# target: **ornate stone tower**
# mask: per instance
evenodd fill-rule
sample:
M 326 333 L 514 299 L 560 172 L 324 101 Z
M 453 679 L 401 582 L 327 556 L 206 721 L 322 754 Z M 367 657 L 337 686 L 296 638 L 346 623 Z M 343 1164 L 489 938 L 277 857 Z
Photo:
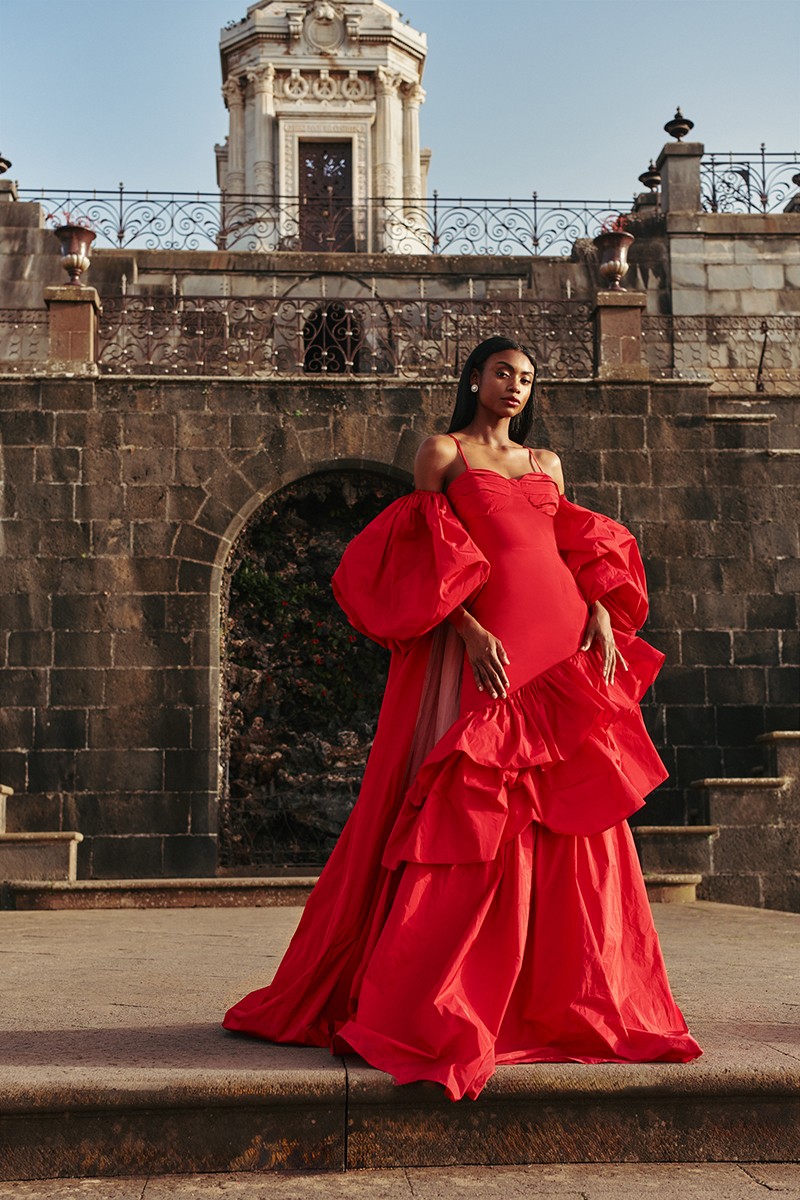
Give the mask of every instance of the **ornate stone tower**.
M 225 101 L 231 124 L 225 145 L 216 147 L 218 182 L 222 192 L 228 248 L 242 248 L 359 251 L 393 249 L 392 220 L 414 225 L 414 207 L 424 195 L 429 152 L 420 150 L 419 110 L 425 96 L 421 86 L 427 38 L 401 21 L 400 14 L 382 0 L 261 0 L 249 6 L 246 18 L 223 29 L 220 43 Z

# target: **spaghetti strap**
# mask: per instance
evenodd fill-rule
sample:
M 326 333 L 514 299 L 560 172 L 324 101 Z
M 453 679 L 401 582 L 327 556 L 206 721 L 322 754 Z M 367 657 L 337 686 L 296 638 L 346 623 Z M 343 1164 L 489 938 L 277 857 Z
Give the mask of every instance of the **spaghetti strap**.
M 541 473 L 545 473 L 543 469 L 538 462 L 538 461 L 533 454 L 532 450 L 528 447 L 527 448 L 529 457 L 529 461 L 532 467 L 536 472 Z
M 460 441 L 452 434 L 448 434 L 456 444 L 458 451 L 466 469 L 470 470 L 469 464 L 464 454 Z

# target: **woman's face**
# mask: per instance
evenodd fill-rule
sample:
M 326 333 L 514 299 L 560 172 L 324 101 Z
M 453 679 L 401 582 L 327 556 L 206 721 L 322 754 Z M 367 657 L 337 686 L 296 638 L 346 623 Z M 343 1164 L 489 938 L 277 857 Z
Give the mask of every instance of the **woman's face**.
M 484 364 L 481 371 L 474 371 L 471 383 L 478 383 L 477 401 L 490 410 L 493 414 L 511 418 L 523 410 L 530 397 L 534 381 L 534 367 L 526 355 L 518 350 L 504 350 L 491 355 Z

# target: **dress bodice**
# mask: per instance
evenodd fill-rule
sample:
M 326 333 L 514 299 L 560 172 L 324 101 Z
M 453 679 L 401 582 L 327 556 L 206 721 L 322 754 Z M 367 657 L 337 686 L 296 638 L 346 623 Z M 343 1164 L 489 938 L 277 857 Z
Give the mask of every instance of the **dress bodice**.
M 554 519 L 559 508 L 558 486 L 549 474 L 534 470 L 512 479 L 491 470 L 468 468 L 452 481 L 447 490 L 447 499 L 490 566 L 489 577 L 469 607 L 472 614 L 487 630 L 500 639 L 511 660 L 506 668 L 511 688 L 577 651 L 588 616 L 586 603 L 561 556 L 556 541 Z M 461 712 L 484 705 L 491 698 L 477 691 L 470 664 L 466 660 L 462 683 Z

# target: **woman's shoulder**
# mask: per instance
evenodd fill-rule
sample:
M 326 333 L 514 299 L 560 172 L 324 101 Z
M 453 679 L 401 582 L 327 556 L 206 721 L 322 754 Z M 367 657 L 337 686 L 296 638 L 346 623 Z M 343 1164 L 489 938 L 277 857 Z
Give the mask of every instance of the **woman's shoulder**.
M 532 448 L 532 452 L 537 462 L 542 469 L 553 478 L 557 485 L 559 492 L 563 495 L 565 488 L 565 484 L 562 465 L 559 455 L 555 452 L 547 448 Z
M 534 456 L 541 466 L 550 473 L 555 469 L 561 469 L 561 461 L 559 455 L 550 449 L 546 448 L 536 448 L 532 447 L 531 449 Z
M 457 445 L 449 434 L 434 434 L 424 439 L 417 451 L 414 467 L 415 482 L 417 487 L 428 490 L 442 490 L 447 473 L 458 453 Z

